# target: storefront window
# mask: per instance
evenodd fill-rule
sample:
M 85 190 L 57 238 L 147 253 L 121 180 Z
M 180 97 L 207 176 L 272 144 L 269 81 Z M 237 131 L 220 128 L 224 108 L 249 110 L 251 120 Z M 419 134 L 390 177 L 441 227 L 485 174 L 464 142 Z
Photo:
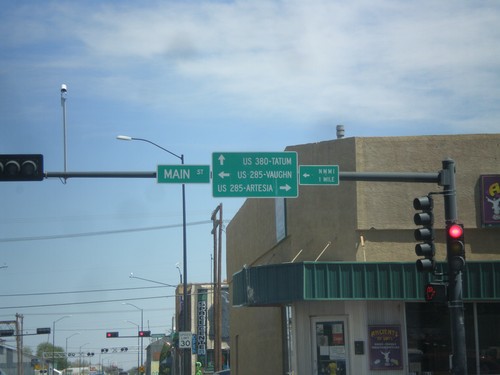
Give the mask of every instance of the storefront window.
M 409 373 L 429 372 L 435 375 L 449 373 L 449 366 L 451 350 L 451 338 L 449 312 L 447 305 L 427 303 L 406 303 L 406 309 Z M 468 371 L 469 375 L 490 374 L 500 374 L 500 303 L 465 303 L 465 321 Z

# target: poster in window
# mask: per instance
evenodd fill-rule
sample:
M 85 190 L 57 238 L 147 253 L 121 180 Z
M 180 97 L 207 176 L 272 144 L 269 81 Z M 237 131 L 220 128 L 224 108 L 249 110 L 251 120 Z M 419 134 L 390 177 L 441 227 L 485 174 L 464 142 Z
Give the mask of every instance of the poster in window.
M 370 370 L 382 370 L 386 371 L 391 370 L 401 370 L 403 367 L 401 341 L 401 327 L 398 325 L 372 325 L 369 326 L 370 366 Z
M 480 177 L 481 195 L 482 223 L 483 227 L 492 226 L 500 226 L 500 175 L 481 175 Z

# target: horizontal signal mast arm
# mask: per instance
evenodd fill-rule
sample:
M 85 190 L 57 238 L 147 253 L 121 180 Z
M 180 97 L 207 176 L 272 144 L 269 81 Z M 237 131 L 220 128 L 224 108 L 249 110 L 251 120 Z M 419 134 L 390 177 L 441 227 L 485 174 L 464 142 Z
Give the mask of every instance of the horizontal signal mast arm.
M 45 172 L 45 178 L 62 178 L 66 179 L 71 178 L 156 178 L 157 176 L 156 171 L 152 172 L 133 172 L 121 171 L 123 172 L 111 171 L 87 172 L 82 171 L 82 172 Z
M 441 183 L 441 172 L 429 173 L 405 172 L 351 172 L 339 171 L 339 179 L 345 181 L 374 181 L 385 182 L 389 181 L 394 182 L 416 182 Z

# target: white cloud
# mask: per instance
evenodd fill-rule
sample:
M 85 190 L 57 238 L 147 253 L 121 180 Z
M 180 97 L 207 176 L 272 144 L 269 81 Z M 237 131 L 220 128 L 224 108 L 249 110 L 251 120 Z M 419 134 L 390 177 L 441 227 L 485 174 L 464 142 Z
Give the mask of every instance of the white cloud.
M 500 33 L 498 11 L 500 6 L 493 2 L 484 2 L 479 5 L 466 2 L 439 2 L 427 1 L 415 3 L 392 1 L 375 2 L 361 1 L 347 3 L 316 0 L 312 1 L 159 2 L 147 7 L 133 3 L 109 3 L 93 8 L 75 8 L 65 5 L 60 12 L 62 19 L 51 18 L 59 27 L 71 36 L 76 46 L 84 46 L 84 50 L 76 48 L 67 63 L 75 60 L 92 68 L 98 65 L 103 83 L 113 81 L 115 89 L 131 100 L 145 100 L 142 95 L 133 95 L 147 84 L 154 94 L 147 98 L 149 105 L 156 98 L 159 105 L 172 95 L 168 88 L 193 84 L 201 97 L 221 97 L 243 106 L 310 119 L 327 116 L 356 119 L 361 122 L 410 121 L 429 121 L 439 117 L 440 121 L 459 122 L 461 117 L 469 119 L 477 116 L 478 94 L 493 105 L 499 98 Z M 480 115 L 483 121 L 495 123 L 500 112 L 498 108 L 492 108 Z

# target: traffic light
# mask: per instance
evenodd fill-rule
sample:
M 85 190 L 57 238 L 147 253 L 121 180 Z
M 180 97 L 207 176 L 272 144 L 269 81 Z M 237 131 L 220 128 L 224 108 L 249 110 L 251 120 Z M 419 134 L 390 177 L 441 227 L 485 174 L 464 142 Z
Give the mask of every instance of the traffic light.
M 43 160 L 43 155 L 39 154 L 2 154 L 0 157 L 0 181 L 40 181 L 44 179 Z
M 464 229 L 464 225 L 456 223 L 451 223 L 446 226 L 447 244 L 447 252 L 448 262 L 450 266 L 452 271 L 461 271 L 465 264 L 465 252 Z
M 414 209 L 422 211 L 414 215 L 414 224 L 423 226 L 414 231 L 414 236 L 416 240 L 422 242 L 415 245 L 415 252 L 417 256 L 424 257 L 423 259 L 418 259 L 416 263 L 417 270 L 421 272 L 432 272 L 435 268 L 435 262 L 434 258 L 435 254 L 434 235 L 433 225 L 434 221 L 433 212 L 433 201 L 432 196 L 428 195 L 414 199 L 413 203 Z
M 139 331 L 138 334 L 139 337 L 150 337 L 151 335 L 151 331 L 147 330 L 149 331 Z
M 114 338 L 119 337 L 119 332 L 107 332 L 106 335 L 107 338 Z
M 443 283 L 430 283 L 426 285 L 425 290 L 425 300 L 428 302 L 433 302 L 446 303 L 447 301 L 447 285 Z
M 37 334 L 49 334 L 51 333 L 51 329 L 49 328 L 37 328 L 36 333 Z
M 1 330 L 0 331 L 0 337 L 11 336 L 15 335 L 14 334 L 14 329 L 3 329 Z

